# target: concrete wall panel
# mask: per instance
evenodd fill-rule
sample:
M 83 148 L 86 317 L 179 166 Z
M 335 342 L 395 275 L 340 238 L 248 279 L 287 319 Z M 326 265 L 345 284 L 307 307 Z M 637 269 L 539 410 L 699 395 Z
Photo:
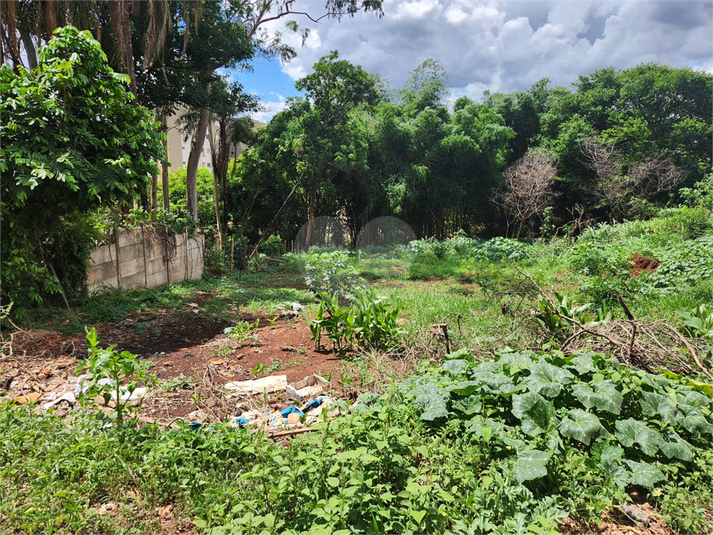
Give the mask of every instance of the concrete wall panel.
M 91 251 L 91 265 L 87 271 L 89 292 L 94 292 L 117 287 L 117 278 L 120 274 L 122 289 L 141 287 L 157 287 L 169 282 L 173 283 L 185 280 L 187 276 L 191 279 L 200 278 L 203 273 L 203 258 L 204 236 L 186 239 L 184 235 L 176 235 L 176 250 L 170 261 L 166 263 L 162 239 L 148 230 L 132 229 L 121 231 L 118 236 L 119 252 L 119 263 L 117 267 L 116 244 L 105 245 Z

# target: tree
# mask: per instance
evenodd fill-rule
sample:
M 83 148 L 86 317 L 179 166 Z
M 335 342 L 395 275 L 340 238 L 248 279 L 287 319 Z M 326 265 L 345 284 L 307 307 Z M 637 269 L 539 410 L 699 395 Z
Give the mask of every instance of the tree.
M 530 150 L 523 157 L 508 168 L 505 173 L 506 190 L 496 197 L 496 201 L 503 207 L 510 221 L 518 227 L 514 238 L 519 239 L 527 224 L 534 218 L 541 217 L 545 210 L 551 203 L 554 197 L 552 187 L 556 174 L 556 163 L 552 156 L 541 150 Z
M 15 73 L 8 63 L 0 68 L 2 95 L 0 134 L 2 141 L 0 167 L 3 176 L 1 209 L 3 224 L 2 254 L 3 298 L 21 302 L 40 301 L 42 279 L 46 282 L 45 289 L 52 289 L 54 284 L 41 262 L 42 242 L 60 217 L 79 211 L 84 212 L 112 204 L 128 204 L 146 187 L 150 176 L 158 171 L 156 162 L 165 160 L 160 134 L 154 126 L 152 113 L 140 106 L 132 105 L 134 98 L 127 89 L 128 77 L 115 73 L 108 65 L 106 56 L 89 32 L 66 27 L 57 30 L 47 46 L 41 48 L 37 68 L 29 71 L 20 66 Z
M 57 28 L 72 25 L 80 29 L 92 31 L 96 39 L 101 42 L 113 68 L 129 75 L 129 87 L 133 95 L 138 97 L 136 81 L 136 60 L 140 59 L 144 70 L 158 58 L 170 26 L 169 0 L 153 0 L 149 2 L 132 2 L 128 0 L 90 0 L 79 2 L 59 2 L 48 0 L 10 0 L 3 3 L 2 18 L 2 61 L 7 55 L 15 65 L 24 65 L 24 57 L 30 69 L 37 66 L 37 44 L 47 43 Z M 140 26 L 140 31 L 132 33 L 132 27 Z
M 292 15 L 306 16 L 314 21 L 326 17 L 340 18 L 345 15 L 352 16 L 359 11 L 374 11 L 381 14 L 381 0 L 326 0 L 326 13 L 316 19 L 304 12 L 294 10 L 294 0 L 229 0 L 222 3 L 215 3 L 218 8 L 213 7 L 210 2 L 204 4 L 201 27 L 210 27 L 208 36 L 202 35 L 197 45 L 195 39 L 191 40 L 195 47 L 205 46 L 211 57 L 196 64 L 202 66 L 206 93 L 210 92 L 211 78 L 217 69 L 232 66 L 249 59 L 256 53 L 267 55 L 279 54 L 286 60 L 294 56 L 294 50 L 281 43 L 279 34 L 271 36 L 261 29 L 265 23 Z M 196 210 L 195 177 L 202 148 L 209 121 L 209 109 L 204 105 L 198 121 L 191 146 L 187 167 L 188 212 L 195 217 Z M 216 18 L 206 24 L 207 20 L 206 11 L 211 11 Z M 245 47 L 238 51 L 238 43 L 244 43 Z M 223 49 L 222 43 L 234 45 Z M 297 24 L 293 23 L 291 27 L 297 30 Z
M 324 17 L 352 16 L 360 11 L 372 11 L 382 16 L 381 0 L 327 0 L 324 13 L 316 18 L 295 7 L 295 0 L 264 0 L 182 1 L 154 0 L 147 2 L 135 2 L 128 0 L 98 0 L 83 2 L 41 2 L 30 0 L 15 0 L 4 3 L 3 16 L 2 54 L 10 56 L 19 65 L 22 60 L 22 43 L 28 52 L 34 42 L 22 36 L 29 35 L 39 41 L 58 26 L 71 22 L 87 29 L 92 29 L 107 53 L 115 62 L 114 68 L 129 73 L 131 89 L 139 103 L 159 109 L 159 115 L 172 111 L 178 102 L 202 110 L 196 125 L 187 164 L 187 209 L 193 217 L 197 216 L 196 174 L 209 122 L 209 94 L 217 69 L 235 66 L 252 58 L 256 54 L 268 56 L 279 55 L 286 61 L 295 55 L 294 50 L 282 43 L 279 32 L 271 35 L 263 28 L 266 23 L 287 17 L 306 17 L 315 22 Z M 288 25 L 293 31 L 299 28 L 292 20 Z
M 582 141 L 581 150 L 589 165 L 596 175 L 596 182 L 592 189 L 594 194 L 600 201 L 601 205 L 607 212 L 611 221 L 618 221 L 631 216 L 643 216 L 647 214 L 634 213 L 640 205 L 653 202 L 659 197 L 669 195 L 685 179 L 685 173 L 675 165 L 670 157 L 661 152 L 648 153 L 637 160 L 626 163 L 624 156 L 617 150 L 614 143 L 607 143 L 595 137 Z
M 237 114 L 253 107 L 253 100 L 251 96 L 244 93 L 241 86 L 235 83 L 230 85 L 224 83 L 222 93 L 217 92 L 214 85 L 211 95 L 217 97 L 219 101 L 211 105 L 211 121 L 209 125 L 209 136 L 214 184 L 214 202 L 218 239 L 215 247 L 222 251 L 227 223 L 227 201 L 228 167 L 232 150 L 236 151 L 237 144 L 251 140 L 253 123 L 249 117 L 236 118 Z M 218 131 L 216 140 L 212 127 L 213 121 L 217 122 Z M 223 201 L 223 210 L 219 209 L 221 197 Z
M 358 157 L 353 143 L 354 125 L 351 113 L 359 107 L 375 103 L 378 98 L 374 78 L 360 67 L 339 59 L 336 51 L 318 61 L 314 66 L 314 72 L 296 82 L 296 88 L 305 92 L 306 98 L 293 99 L 288 114 L 294 122 L 292 128 L 295 151 L 294 157 L 308 184 L 308 203 L 306 245 L 311 246 L 312 227 L 316 212 L 318 189 L 323 181 L 328 181 L 333 173 L 350 171 L 363 164 L 367 154 Z

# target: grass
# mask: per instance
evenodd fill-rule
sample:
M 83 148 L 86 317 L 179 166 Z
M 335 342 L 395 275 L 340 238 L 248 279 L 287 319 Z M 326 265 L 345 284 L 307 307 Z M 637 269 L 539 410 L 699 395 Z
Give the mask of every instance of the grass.
M 80 306 L 70 311 L 56 307 L 40 307 L 29 312 L 27 319 L 18 326 L 25 328 L 36 328 L 55 329 L 65 334 L 82 333 L 85 327 L 103 323 L 119 323 L 132 314 L 141 313 L 151 313 L 168 309 L 180 309 L 199 298 L 202 291 L 211 295 L 202 304 L 204 314 L 228 319 L 234 316 L 226 310 L 232 306 L 238 307 L 240 312 L 263 313 L 274 313 L 287 303 L 297 302 L 307 307 L 314 304 L 314 297 L 311 292 L 294 288 L 305 284 L 295 262 L 284 266 L 272 267 L 269 272 L 249 273 L 233 272 L 215 279 L 207 278 L 168 285 L 160 288 L 123 291 L 113 290 L 91 296 Z
M 633 491 L 645 496 L 677 531 L 690 533 L 710 531 L 712 465 L 710 408 L 696 408 L 704 420 L 680 418 L 676 431 L 695 447 L 693 461 L 675 460 L 661 453 L 643 454 L 628 443 L 617 421 L 633 417 L 672 441 L 673 421 L 647 412 L 658 389 L 665 388 L 669 399 L 686 398 L 686 417 L 710 380 L 702 377 L 666 379 L 635 370 L 609 368 L 582 379 L 578 390 L 529 400 L 552 407 L 546 422 L 567 422 L 566 432 L 557 424 L 536 431 L 538 413 L 533 408 L 529 430 L 521 427 L 512 412 L 513 397 L 535 384 L 535 359 L 562 368 L 573 358 L 556 352 L 554 338 L 531 320 L 543 297 L 530 278 L 547 292 L 558 291 L 576 305 L 610 303 L 617 319 L 625 317 L 616 297 L 620 293 L 637 320 L 682 324 L 675 312 L 713 301 L 713 288 L 705 256 L 710 227 L 687 212 L 670 211 L 651 221 L 601 226 L 586 232 L 574 245 L 561 241 L 526 247 L 503 239 L 491 244 L 459 238 L 437 245 L 430 241 L 403 248 L 355 252 L 350 258 L 356 269 L 391 306 L 402 306 L 405 352 L 398 357 L 364 351 L 344 358 L 339 380 L 345 392 L 385 392 L 370 409 L 375 397 L 363 397 L 362 410 L 294 439 L 287 447 L 275 445 L 263 436 L 216 424 L 212 431 L 129 426 L 123 445 L 115 432 L 80 411 L 65 419 L 33 414 L 29 407 L 0 406 L 0 521 L 14 531 L 66 533 L 108 531 L 127 533 L 160 532 L 153 510 L 171 504 L 176 518 L 189 517 L 199 532 L 410 532 L 557 533 L 557 522 L 568 515 L 587 523 L 601 520 L 603 511 L 629 501 Z M 182 308 L 205 291 L 211 297 L 201 301 L 202 314 L 222 316 L 233 305 L 242 311 L 274 313 L 287 302 L 300 302 L 314 315 L 315 296 L 303 287 L 305 255 L 264 273 L 232 274 L 155 289 L 95 296 L 71 315 L 60 309 L 37 310 L 31 318 L 34 326 L 69 329 L 92 322 L 118 322 L 133 313 Z M 525 353 L 514 365 L 501 369 L 521 390 L 493 393 L 494 386 L 475 391 L 475 360 L 491 361 L 505 346 L 519 350 L 533 348 L 544 353 L 541 357 Z M 598 389 L 603 379 L 619 386 L 623 396 L 641 395 L 644 403 L 631 399 L 622 406 L 627 415 L 603 417 L 597 406 L 578 405 L 579 395 Z M 622 484 L 622 469 L 646 462 L 666 478 L 646 488 L 634 483 Z M 658 259 L 669 278 L 630 275 L 627 260 L 636 252 Z M 433 325 L 447 322 L 453 347 L 471 351 L 437 368 L 446 350 Z M 608 429 L 596 445 L 573 439 L 586 431 L 587 414 L 596 414 Z M 512 477 L 512 469 L 537 465 L 530 453 L 553 452 L 545 475 Z M 633 465 L 604 454 L 618 439 Z M 702 253 L 701 258 L 681 258 L 685 246 Z M 101 515 L 101 505 L 119 504 L 113 515 Z M 175 390 L 190 380 L 183 378 L 162 387 Z M 493 369 L 482 376 L 492 381 Z M 265 368 L 281 369 L 275 361 Z M 581 428 L 571 423 L 582 417 Z

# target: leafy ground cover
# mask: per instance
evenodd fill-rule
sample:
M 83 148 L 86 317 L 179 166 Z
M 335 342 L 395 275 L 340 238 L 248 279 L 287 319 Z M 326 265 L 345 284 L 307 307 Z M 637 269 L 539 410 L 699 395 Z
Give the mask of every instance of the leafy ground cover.
M 605 516 L 634 524 L 624 511 L 632 502 L 668 531 L 703 534 L 713 528 L 713 416 L 711 309 L 713 286 L 706 262 L 712 257 L 710 214 L 686 209 L 669 210 L 651 221 L 601 226 L 588 230 L 573 243 L 529 244 L 500 239 L 491 242 L 458 236 L 444 242 L 421 240 L 404 247 L 330 252 L 289 257 L 286 264 L 264 273 L 234 274 L 152 290 L 97 296 L 71 314 L 54 309 L 34 324 L 71 333 L 99 321 L 130 325 L 145 349 L 158 322 L 153 316 L 188 320 L 163 324 L 178 341 L 186 340 L 179 355 L 150 355 L 163 392 L 175 393 L 198 383 L 220 366 L 237 366 L 246 359 L 259 374 L 286 373 L 324 355 L 334 360 L 334 384 L 341 393 L 361 394 L 359 409 L 279 445 L 257 434 L 216 423 L 197 429 L 128 423 L 119 434 L 107 421 L 78 410 L 61 417 L 3 403 L 0 413 L 0 518 L 11 531 L 71 533 L 99 531 L 240 533 L 265 532 L 357 532 L 550 533 L 597 528 Z M 278 365 L 265 343 L 274 332 L 303 329 L 305 351 Z M 302 319 L 270 322 L 290 301 L 304 305 L 306 318 L 323 329 L 322 353 L 316 353 L 316 334 Z M 202 330 L 202 341 L 189 339 L 191 326 L 215 324 L 215 334 Z M 189 388 L 183 411 L 206 406 Z M 385 335 L 363 344 L 362 325 Z M 196 353 L 190 373 L 176 363 Z M 97 328 L 105 345 L 112 342 L 108 329 Z M 343 321 L 328 323 L 344 308 Z M 151 337 L 151 343 L 166 338 L 168 332 Z M 66 359 L 84 356 L 81 347 Z

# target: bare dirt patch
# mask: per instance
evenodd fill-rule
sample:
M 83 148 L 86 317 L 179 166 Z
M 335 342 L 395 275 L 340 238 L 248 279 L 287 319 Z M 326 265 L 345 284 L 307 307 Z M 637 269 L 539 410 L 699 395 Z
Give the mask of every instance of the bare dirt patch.
M 301 317 L 291 318 L 235 312 L 234 319 L 206 316 L 196 309 L 133 314 L 118 324 L 101 324 L 96 327 L 102 347 L 116 345 L 119 351 L 130 351 L 153 363 L 151 371 L 163 384 L 172 383 L 171 389 L 156 388 L 144 400 L 141 417 L 162 419 L 189 418 L 194 411 L 201 410 L 208 421 L 223 421 L 234 414 L 238 401 L 226 395 L 220 387 L 228 382 L 248 380 L 271 375 L 286 375 L 289 383 L 296 382 L 314 373 L 337 380 L 343 362 L 333 353 L 315 351 L 309 328 Z M 20 402 L 34 402 L 45 394 L 67 383 L 79 364 L 87 355 L 86 342 L 83 334 L 66 335 L 46 330 L 17 332 L 13 336 L 13 355 L 0 359 L 0 396 L 18 398 Z M 251 330 L 247 339 L 239 340 L 225 333 L 225 329 L 243 321 L 253 324 L 259 319 L 258 328 Z M 289 400 L 279 399 L 272 404 L 278 408 L 288 404 Z M 62 402 L 56 408 L 60 411 L 69 409 L 69 403 Z
M 653 273 L 661 263 L 657 259 L 643 256 L 637 252 L 627 260 L 631 263 L 630 274 L 633 276 L 638 276 L 642 273 Z
M 601 523 L 598 527 L 595 523 L 587 524 L 567 518 L 560 524 L 559 528 L 563 534 L 568 535 L 590 534 L 609 535 L 674 535 L 674 531 L 654 510 L 649 503 L 633 505 L 626 505 L 620 508 L 610 510 L 604 513 Z

